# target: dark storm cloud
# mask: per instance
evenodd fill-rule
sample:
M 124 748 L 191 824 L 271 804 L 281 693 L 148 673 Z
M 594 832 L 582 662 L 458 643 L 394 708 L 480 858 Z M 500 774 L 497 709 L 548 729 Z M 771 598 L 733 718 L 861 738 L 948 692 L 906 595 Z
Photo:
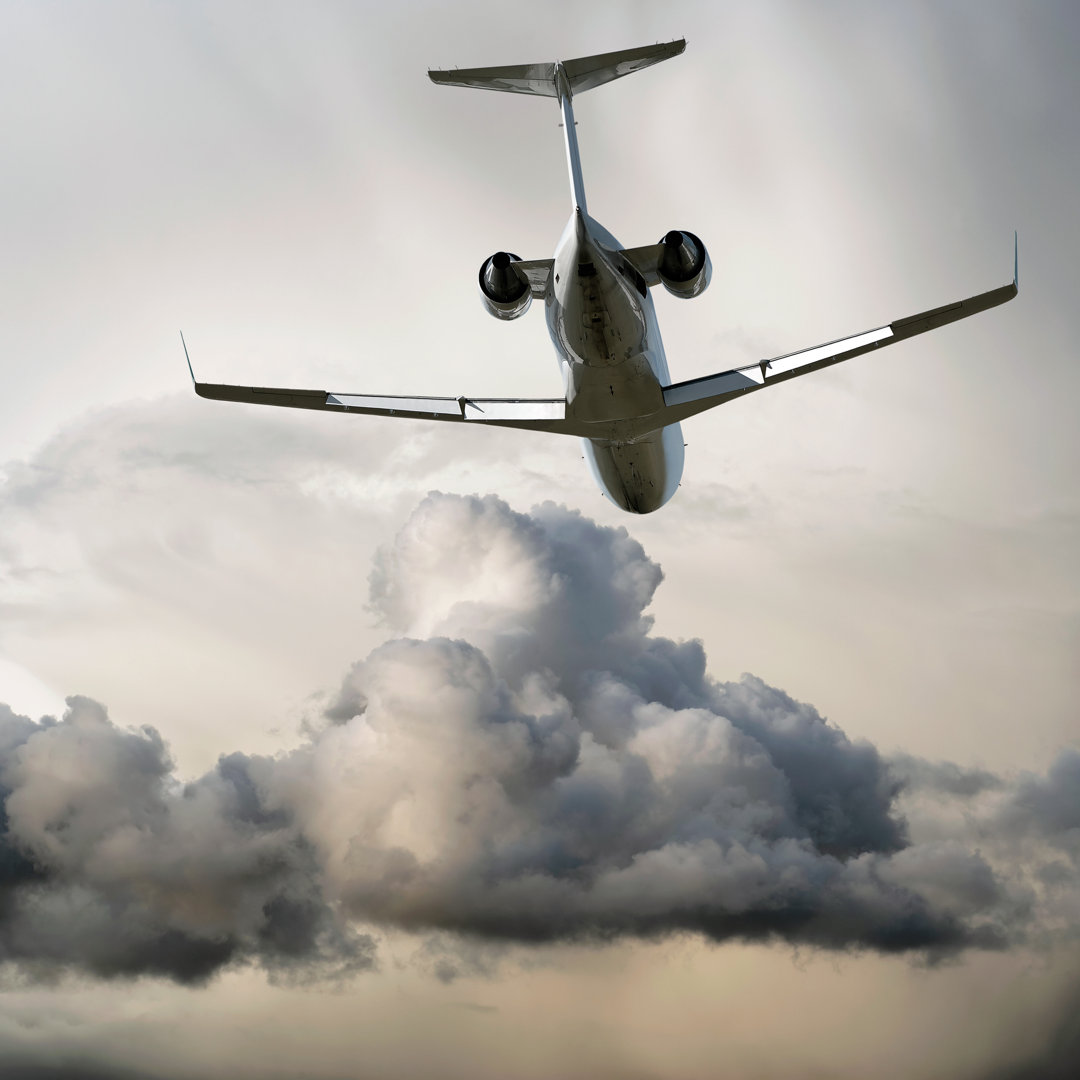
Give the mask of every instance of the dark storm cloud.
M 1080 855 L 1080 751 L 1069 749 L 1060 754 L 1044 777 L 1026 774 L 1020 779 L 1011 798 L 1003 809 L 1001 824 L 1023 834 L 1036 833 L 1044 837 L 1055 846 L 1071 850 L 1074 856 Z
M 725 684 L 707 677 L 703 646 L 657 636 L 645 611 L 663 575 L 629 535 L 549 503 L 521 515 L 497 499 L 432 495 L 421 503 L 371 572 L 371 602 L 398 634 L 354 667 L 326 711 L 326 725 L 295 750 L 273 758 L 230 754 L 200 779 L 181 784 L 155 730 L 121 730 L 92 700 L 73 698 L 63 719 L 40 722 L 0 712 L 0 774 L 5 828 L 0 854 L 0 946 L 6 959 L 33 974 L 71 968 L 103 977 L 148 974 L 197 983 L 230 963 L 256 963 L 285 976 L 360 969 L 373 963 L 373 941 L 348 929 L 356 924 L 498 942 L 602 941 L 692 932 L 714 941 L 741 939 L 942 956 L 967 947 L 1002 948 L 1076 904 L 1077 754 L 1064 754 L 1046 775 L 1011 780 L 907 757 L 888 764 L 870 743 L 852 741 L 813 709 L 751 675 Z M 911 836 L 900 802 L 928 796 L 938 804 L 957 802 L 968 832 L 942 829 L 930 841 Z M 1015 841 L 1031 834 L 1048 854 L 1028 866 Z M 457 960 L 439 959 L 437 977 L 453 979 Z
M 1004 783 L 1001 778 L 988 770 L 965 768 L 953 762 L 933 762 L 900 753 L 889 760 L 893 772 L 907 789 L 915 791 L 925 791 L 948 796 L 971 797 L 983 792 L 1001 789 Z
M 661 573 L 623 529 L 606 529 L 550 503 L 520 516 L 496 499 L 430 498 L 418 509 L 392 546 L 381 553 L 372 577 L 373 600 L 390 626 L 425 638 L 392 641 L 354 669 L 327 714 L 375 741 L 383 775 L 399 785 L 377 813 L 402 815 L 392 838 L 376 827 L 364 839 L 366 857 L 383 861 L 384 873 L 357 875 L 338 867 L 342 898 L 355 915 L 417 929 L 434 927 L 494 938 L 531 941 L 697 932 L 711 938 L 781 939 L 830 947 L 942 951 L 1004 942 L 1005 930 L 989 915 L 1007 892 L 980 856 L 969 852 L 940 871 L 927 851 L 914 858 L 893 803 L 901 785 L 871 745 L 853 742 L 809 708 L 752 676 L 724 685 L 707 678 L 701 644 L 655 637 L 645 612 Z M 939 894 L 931 902 L 922 887 L 929 878 Z
M 0 785 L 4 793 L 4 829 L 0 845 L 0 957 L 43 976 L 68 968 L 106 978 L 152 974 L 185 983 L 203 982 L 227 963 L 254 961 L 283 976 L 370 965 L 371 941 L 343 930 L 314 886 L 316 866 L 309 846 L 283 813 L 262 813 L 246 770 L 255 763 L 236 755 L 221 760 L 214 771 L 187 786 L 177 782 L 161 737 L 151 728 L 125 732 L 112 724 L 99 704 L 73 697 L 62 720 L 33 724 L 6 711 L 0 715 Z

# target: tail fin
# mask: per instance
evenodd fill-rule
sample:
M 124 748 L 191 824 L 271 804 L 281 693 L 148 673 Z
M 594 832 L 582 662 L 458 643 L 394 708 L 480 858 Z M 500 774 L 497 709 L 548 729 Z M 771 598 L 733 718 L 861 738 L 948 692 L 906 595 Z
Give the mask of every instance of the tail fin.
M 569 81 L 571 94 L 591 89 L 683 53 L 686 43 L 684 38 L 667 43 L 596 55 L 557 63 L 449 70 L 428 72 L 430 79 L 437 84 L 469 87 L 560 98 L 556 75 L 557 68 L 561 67 Z

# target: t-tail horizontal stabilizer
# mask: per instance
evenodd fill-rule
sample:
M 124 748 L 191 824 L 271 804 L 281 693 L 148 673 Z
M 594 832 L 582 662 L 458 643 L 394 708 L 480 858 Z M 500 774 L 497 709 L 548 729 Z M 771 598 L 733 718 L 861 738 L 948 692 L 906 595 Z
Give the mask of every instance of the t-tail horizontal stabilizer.
M 436 84 L 467 87 L 551 97 L 560 97 L 555 71 L 560 65 L 570 84 L 571 94 L 583 92 L 683 53 L 686 45 L 685 38 L 666 43 L 596 55 L 555 63 L 428 71 L 429 76 Z

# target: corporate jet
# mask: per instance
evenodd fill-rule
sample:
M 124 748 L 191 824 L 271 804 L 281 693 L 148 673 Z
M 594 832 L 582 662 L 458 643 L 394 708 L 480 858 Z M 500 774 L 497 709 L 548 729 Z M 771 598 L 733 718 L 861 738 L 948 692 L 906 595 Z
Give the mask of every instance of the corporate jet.
M 825 344 L 683 382 L 672 383 L 650 291 L 660 284 L 676 298 L 698 298 L 710 282 L 711 264 L 706 247 L 694 232 L 674 228 L 653 245 L 626 248 L 588 213 L 573 108 L 574 96 L 684 52 L 685 40 L 545 64 L 428 71 L 435 84 L 553 97 L 560 107 L 573 210 L 552 259 L 526 260 L 502 250 L 483 261 L 477 279 L 484 308 L 497 319 L 510 320 L 523 316 L 534 299 L 542 302 L 564 385 L 560 397 L 539 399 L 395 396 L 199 383 L 188 365 L 196 392 L 204 398 L 347 413 L 507 427 L 577 436 L 583 440 L 584 454 L 603 493 L 623 510 L 644 515 L 665 505 L 679 486 L 684 463 L 683 420 L 731 400 L 901 341 L 1011 300 L 1018 292 L 1015 237 L 1013 282 L 996 289 Z

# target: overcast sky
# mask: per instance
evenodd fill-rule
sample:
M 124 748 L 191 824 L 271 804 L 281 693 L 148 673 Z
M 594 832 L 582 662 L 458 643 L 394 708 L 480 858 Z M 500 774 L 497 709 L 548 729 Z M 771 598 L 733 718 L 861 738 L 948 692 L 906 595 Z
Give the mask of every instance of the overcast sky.
M 237 1077 L 861 1077 L 1028 1078 L 1074 1074 L 1080 972 L 1080 471 L 1076 177 L 1080 172 L 1080 18 L 1070 3 L 453 4 L 0 3 L 0 600 L 0 957 L 0 1070 L 41 1080 Z M 681 36 L 686 54 L 574 102 L 591 213 L 630 247 L 688 227 L 709 245 L 714 281 L 693 304 L 656 297 L 672 375 L 678 381 L 816 344 L 1007 283 L 1018 229 L 1021 296 L 1005 307 L 689 420 L 683 488 L 659 514 L 629 518 L 601 498 L 572 439 L 243 408 L 194 398 L 182 359 L 181 328 L 200 379 L 364 392 L 552 396 L 560 381 L 540 311 L 501 325 L 481 310 L 474 275 L 494 250 L 548 258 L 570 210 L 558 113 L 550 101 L 433 87 L 425 68 L 564 59 Z

